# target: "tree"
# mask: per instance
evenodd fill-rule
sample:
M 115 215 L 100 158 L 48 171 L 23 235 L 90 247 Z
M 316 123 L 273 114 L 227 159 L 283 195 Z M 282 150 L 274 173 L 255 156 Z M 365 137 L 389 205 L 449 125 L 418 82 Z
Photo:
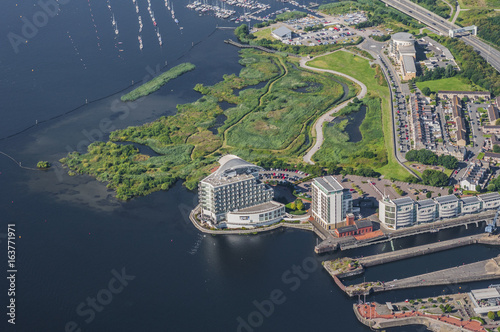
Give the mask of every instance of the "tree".
M 301 211 L 302 209 L 303 211 L 304 206 L 303 201 L 300 199 L 296 199 L 295 204 L 296 204 L 296 208 Z
M 449 63 L 446 67 L 445 72 L 445 77 L 448 78 L 453 77 L 455 75 L 455 71 L 452 65 L 450 64 Z
M 429 87 L 425 87 L 422 89 L 422 93 L 426 96 L 429 96 L 431 93 L 431 91 Z
M 295 210 L 297 209 L 296 202 L 295 201 L 290 204 L 290 209 Z
M 500 153 L 500 146 L 498 145 L 494 145 L 493 148 L 493 152 L 498 153 Z
M 481 192 L 481 186 L 480 185 L 476 185 L 476 187 L 475 188 L 477 192 Z
M 448 190 L 448 194 L 451 194 L 449 195 L 453 194 L 453 188 L 449 188 Z
M 432 194 L 429 190 L 426 194 L 426 198 L 431 198 Z
M 495 191 L 496 189 L 496 185 L 494 183 L 490 183 L 487 187 L 487 190 L 490 191 Z
M 497 317 L 495 312 L 490 311 L 487 313 L 487 317 L 491 320 L 495 320 L 496 318 Z
M 424 184 L 432 186 L 439 187 L 447 185 L 448 181 L 448 176 L 444 173 L 440 171 L 426 169 L 422 174 L 422 179 Z

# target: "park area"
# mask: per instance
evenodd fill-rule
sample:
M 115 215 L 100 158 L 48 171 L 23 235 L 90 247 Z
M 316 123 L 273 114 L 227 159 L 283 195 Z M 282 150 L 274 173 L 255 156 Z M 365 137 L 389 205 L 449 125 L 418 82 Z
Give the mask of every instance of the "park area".
M 453 77 L 436 80 L 425 81 L 416 83 L 417 87 L 421 90 L 427 87 L 432 91 L 430 92 L 436 93 L 441 90 L 448 91 L 474 91 L 478 90 L 481 91 L 485 90 L 478 86 L 470 84 L 464 81 L 461 77 L 457 76 Z
M 302 164 L 302 154 L 314 142 L 310 136 L 311 128 L 316 119 L 343 99 L 354 96 L 357 88 L 351 81 L 326 73 L 318 73 L 298 68 L 298 59 L 290 59 L 281 55 L 265 53 L 252 50 L 242 50 L 240 59 L 241 69 L 239 74 L 225 75 L 220 82 L 210 86 L 198 84 L 193 88 L 200 93 L 200 98 L 195 102 L 177 105 L 177 114 L 161 118 L 151 123 L 114 131 L 110 135 L 110 142 L 97 142 L 90 145 L 87 154 L 71 153 L 60 161 L 69 167 L 72 175 L 77 173 L 95 176 L 98 180 L 109 183 L 107 187 L 115 190 L 118 198 L 123 200 L 161 190 L 167 190 L 178 180 L 183 180 L 187 188 L 194 189 L 201 178 L 206 177 L 215 166 L 220 155 L 231 153 L 255 163 L 279 157 L 283 161 L 291 165 Z M 137 146 L 122 143 L 128 142 L 149 147 L 158 155 L 141 154 Z
M 398 163 L 393 153 L 393 148 L 391 116 L 390 93 L 380 68 L 376 65 L 370 65 L 369 60 L 345 51 L 338 51 L 331 54 L 315 58 L 307 64 L 313 67 L 338 71 L 353 77 L 367 85 L 368 95 L 360 102 L 367 107 L 366 115 L 359 128 L 362 138 L 359 142 L 351 142 L 349 134 L 344 131 L 348 123 L 341 123 L 324 127 L 325 141 L 321 149 L 315 154 L 314 159 L 322 164 L 337 163 L 346 167 L 367 167 L 388 177 L 400 180 L 406 179 L 409 174 Z M 351 105 L 352 111 L 356 111 L 354 105 Z

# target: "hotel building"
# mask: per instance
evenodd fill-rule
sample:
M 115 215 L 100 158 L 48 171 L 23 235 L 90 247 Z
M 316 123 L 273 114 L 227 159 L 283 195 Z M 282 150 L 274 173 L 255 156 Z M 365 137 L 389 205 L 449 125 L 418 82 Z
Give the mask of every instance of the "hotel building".
M 262 168 L 246 161 L 234 155 L 225 155 L 219 161 L 220 167 L 214 172 L 199 182 L 199 196 L 201 207 L 201 219 L 218 228 L 230 228 L 253 227 L 267 225 L 281 221 L 285 213 L 285 208 L 283 204 L 272 201 L 274 194 L 273 189 L 260 181 L 258 173 Z

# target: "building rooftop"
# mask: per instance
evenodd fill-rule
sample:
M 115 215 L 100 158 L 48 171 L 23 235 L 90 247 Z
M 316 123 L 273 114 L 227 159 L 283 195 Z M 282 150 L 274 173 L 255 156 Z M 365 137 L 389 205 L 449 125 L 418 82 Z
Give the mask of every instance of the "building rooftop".
M 402 205 L 413 204 L 414 202 L 414 200 L 412 198 L 408 197 L 402 197 L 404 198 L 399 198 L 391 201 L 396 205 Z
M 434 200 L 432 199 L 425 199 L 427 200 L 417 201 L 417 204 L 421 207 L 425 207 L 434 206 L 436 204 Z
M 244 160 L 234 155 L 226 155 L 221 157 L 219 161 L 220 167 L 213 173 L 208 176 L 201 181 L 209 183 L 213 185 L 222 185 L 226 184 L 254 178 L 256 173 L 262 170 L 262 168 Z
M 409 45 L 405 46 L 399 46 L 398 50 L 402 55 L 402 53 L 413 54 L 411 55 L 415 56 L 416 50 L 414 45 Z
M 479 203 L 480 201 L 477 197 L 473 196 L 469 197 L 462 197 L 461 200 L 463 203 L 465 205 Z
M 478 300 L 496 298 L 500 297 L 500 293 L 498 288 L 497 288 L 491 287 L 493 288 L 489 288 L 473 290 L 472 289 L 471 293 L 477 301 Z
M 498 118 L 498 110 L 495 105 L 488 105 L 487 109 L 489 120 L 490 122 L 494 123 Z
M 292 31 L 286 27 L 284 26 L 282 26 L 276 29 L 277 30 L 272 31 L 272 34 L 276 35 L 277 37 L 282 38 L 287 35 L 291 33 Z
M 437 197 L 434 199 L 437 203 L 442 204 L 446 203 L 457 202 L 459 199 L 454 195 L 447 195 L 445 196 Z
M 338 228 L 337 229 L 338 233 L 340 234 L 350 232 L 356 231 L 358 228 L 357 229 L 356 225 L 347 225 L 349 226 L 345 226 Z
M 356 222 L 355 220 L 355 224 L 359 230 L 359 228 L 371 227 L 373 226 L 372 222 L 369 220 L 357 220 Z
M 343 190 L 345 188 L 332 176 L 327 176 L 323 177 L 319 177 L 314 179 L 314 182 L 321 187 L 327 191 L 330 192 Z
M 490 193 L 479 195 L 478 196 L 479 199 L 486 202 L 487 201 L 496 200 L 500 199 L 500 194 L 497 192 L 492 192 L 494 193 Z
M 415 64 L 414 59 L 412 56 L 408 55 L 403 55 L 402 58 L 403 65 L 405 72 L 410 73 L 416 73 L 416 68 Z
M 484 157 L 495 158 L 500 158 L 500 153 L 488 152 L 484 152 Z
M 267 202 L 249 207 L 244 208 L 237 210 L 229 212 L 234 215 L 242 214 L 259 213 L 264 213 L 275 210 L 275 209 L 284 205 L 281 203 L 273 201 L 268 201 L 270 202 Z
M 482 95 L 487 96 L 489 97 L 491 95 L 490 92 L 484 91 L 452 91 L 444 90 L 440 90 L 439 89 L 438 94 L 457 94 L 476 95 Z
M 412 34 L 404 32 L 400 32 L 393 34 L 391 38 L 393 39 L 391 40 L 406 42 L 413 41 L 415 40 Z

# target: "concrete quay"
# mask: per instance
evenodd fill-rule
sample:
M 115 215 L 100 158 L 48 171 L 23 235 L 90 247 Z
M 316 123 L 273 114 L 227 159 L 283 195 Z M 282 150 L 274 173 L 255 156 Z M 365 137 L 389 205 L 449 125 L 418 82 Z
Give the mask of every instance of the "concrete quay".
M 197 205 L 189 214 L 189 218 L 192 223 L 200 232 L 208 234 L 217 235 L 249 235 L 275 230 L 281 228 L 291 228 L 316 232 L 315 228 L 310 224 L 298 224 L 282 222 L 267 226 L 263 227 L 247 229 L 236 229 L 224 230 L 210 229 L 203 226 L 200 223 L 196 218 L 196 215 L 199 211 L 201 205 Z
M 500 255 L 499 257 L 473 263 L 419 275 L 398 280 L 396 279 L 392 281 L 384 283 L 378 282 L 377 283 L 371 282 L 347 286 L 345 288 L 345 292 L 350 296 L 365 295 L 377 292 L 381 292 L 399 289 L 452 284 L 477 281 L 496 279 L 500 278 Z
M 374 303 L 356 304 L 353 305 L 353 310 L 356 316 L 359 321 L 373 330 L 384 329 L 409 325 L 425 325 L 429 330 L 437 332 L 458 332 L 469 331 L 484 332 L 488 331 L 478 321 L 474 320 L 459 318 L 454 315 L 435 314 L 427 312 L 426 310 L 396 311 L 389 310 L 386 305 L 373 302 Z
M 375 255 L 364 257 L 357 261 L 364 267 L 368 267 L 387 263 L 405 259 L 424 255 L 473 244 L 480 243 L 479 241 L 488 236 L 484 234 L 479 234 L 470 236 L 423 245 Z
M 330 237 L 315 247 L 315 252 L 319 254 L 337 250 L 339 249 L 346 250 L 358 248 L 375 244 L 383 243 L 392 240 L 416 235 L 435 232 L 445 229 L 463 226 L 467 227 L 471 224 L 479 225 L 479 223 L 492 221 L 495 215 L 496 211 L 489 211 L 472 215 L 467 215 L 456 218 L 445 219 L 431 223 L 418 225 L 397 230 L 391 230 L 383 228 L 384 235 L 385 236 L 363 241 L 358 241 L 353 237 L 346 237 L 342 238 Z

